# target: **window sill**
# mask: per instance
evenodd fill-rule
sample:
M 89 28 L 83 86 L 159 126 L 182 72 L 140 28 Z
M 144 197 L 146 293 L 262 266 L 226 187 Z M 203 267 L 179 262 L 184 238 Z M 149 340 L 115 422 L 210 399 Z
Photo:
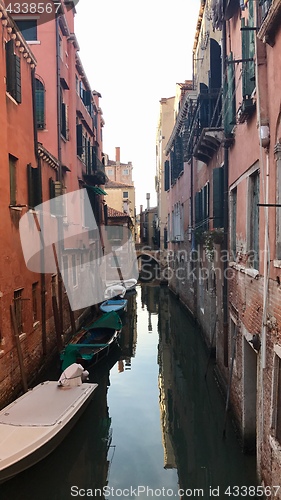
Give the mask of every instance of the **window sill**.
M 229 267 L 233 268 L 255 279 L 257 279 L 259 276 L 259 271 L 255 269 L 246 267 L 235 262 L 230 262 L 229 265 Z
M 19 211 L 21 212 L 23 208 L 22 206 L 10 205 L 9 204 L 9 208 L 12 210 Z
M 27 44 L 30 45 L 40 45 L 41 43 L 41 41 L 37 40 L 30 40 L 32 41 L 27 41 Z

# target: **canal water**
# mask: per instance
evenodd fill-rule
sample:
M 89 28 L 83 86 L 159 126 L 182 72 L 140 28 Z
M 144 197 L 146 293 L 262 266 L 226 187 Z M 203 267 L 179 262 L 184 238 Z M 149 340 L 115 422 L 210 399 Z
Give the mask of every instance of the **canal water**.
M 91 380 L 100 383 L 91 403 L 75 427 L 59 447 L 43 461 L 0 486 L 0 500 L 65 500 L 84 497 L 108 499 L 161 498 L 253 498 L 248 489 L 242 487 L 256 486 L 255 457 L 243 455 L 229 418 L 224 439 L 223 432 L 225 425 L 224 403 L 213 374 L 213 364 L 209 365 L 207 375 L 208 357 L 199 331 L 178 301 L 171 295 L 166 287 L 156 286 L 152 284 L 138 285 L 136 294 L 130 296 L 119 348 L 105 363 L 91 374 Z M 49 378 L 56 373 L 57 365 L 53 365 Z

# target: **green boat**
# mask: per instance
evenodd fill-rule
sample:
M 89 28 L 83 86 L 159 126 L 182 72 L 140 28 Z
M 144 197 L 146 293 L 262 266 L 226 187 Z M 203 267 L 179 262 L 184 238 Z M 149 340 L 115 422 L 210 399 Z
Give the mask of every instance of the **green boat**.
M 122 322 L 119 316 L 115 311 L 111 311 L 102 315 L 98 320 L 86 326 L 78 332 L 71 338 L 69 343 L 60 354 L 60 358 L 62 363 L 61 369 L 64 370 L 73 363 L 79 363 L 86 369 L 88 369 L 95 365 L 107 356 L 118 343 L 119 336 L 122 328 Z

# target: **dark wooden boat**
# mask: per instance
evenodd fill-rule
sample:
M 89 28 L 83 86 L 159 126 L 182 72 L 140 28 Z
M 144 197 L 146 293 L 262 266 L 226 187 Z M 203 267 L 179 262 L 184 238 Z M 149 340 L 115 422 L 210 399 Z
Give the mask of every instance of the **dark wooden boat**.
M 87 369 L 96 364 L 109 354 L 118 343 L 118 339 L 122 328 L 122 322 L 119 316 L 114 310 L 103 315 L 96 321 L 85 327 L 72 337 L 69 343 L 62 352 L 60 356 L 62 363 L 62 370 L 63 370 L 73 363 L 79 363 L 86 369 Z

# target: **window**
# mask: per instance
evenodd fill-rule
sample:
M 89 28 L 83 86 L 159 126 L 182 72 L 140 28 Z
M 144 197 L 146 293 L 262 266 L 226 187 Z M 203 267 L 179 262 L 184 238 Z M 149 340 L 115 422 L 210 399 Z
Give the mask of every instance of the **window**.
M 6 43 L 6 88 L 8 93 L 14 98 L 17 103 L 21 104 L 21 62 L 20 58 L 14 52 L 14 42 L 15 41 L 11 40 Z
M 259 172 L 255 171 L 249 178 L 249 186 L 248 190 L 249 194 L 248 215 L 247 219 L 248 227 L 247 236 L 248 234 L 248 264 L 252 267 L 257 270 L 259 269 L 259 205 L 258 207 L 259 199 Z
M 170 165 L 169 160 L 166 160 L 164 164 L 164 187 L 165 191 L 168 191 L 170 188 Z
M 129 175 L 129 170 L 127 169 L 123 169 L 123 175 Z
M 15 21 L 19 29 L 26 40 L 27 41 L 36 41 L 37 39 L 37 20 L 35 19 L 25 19 L 19 20 L 21 19 L 16 19 Z
M 107 237 L 109 241 L 113 241 L 117 240 L 119 241 L 123 239 L 123 226 L 120 226 L 116 225 L 114 226 L 108 226 L 106 227 Z
M 77 152 L 77 157 L 78 155 L 81 159 L 82 158 L 83 152 L 83 129 L 82 124 L 77 124 L 76 127 L 76 134 Z
M 68 119 L 68 105 L 63 102 L 61 102 L 61 133 L 63 137 L 67 140 L 69 140 L 69 136 Z
M 22 333 L 23 329 L 22 320 L 22 295 L 23 289 L 19 289 L 14 291 L 14 307 L 15 311 L 16 321 L 17 328 L 19 333 Z
M 108 176 L 112 176 L 113 174 L 113 169 L 107 169 L 107 172 L 106 172 Z
M 38 282 L 32 284 L 32 305 L 33 323 L 35 323 L 38 319 Z
M 28 190 L 28 204 L 29 208 L 33 208 L 40 204 L 42 201 L 42 192 L 41 179 L 40 170 L 39 168 L 35 168 L 30 164 L 28 164 L 27 167 Z
M 36 114 L 36 118 L 37 128 L 40 129 L 44 129 L 45 127 L 45 89 L 43 83 L 37 78 L 36 77 L 35 84 L 35 92 Z
M 224 180 L 224 171 L 222 167 L 218 168 L 214 168 L 213 171 L 213 227 L 218 228 L 223 227 L 223 217 L 224 195 L 224 190 L 223 186 Z
M 127 199 L 128 197 L 128 192 L 126 191 L 127 192 L 123 192 L 123 199 Z
M 10 205 L 15 207 L 16 203 L 17 186 L 16 177 L 16 171 L 17 159 L 11 155 L 9 155 L 9 163 L 10 183 Z

